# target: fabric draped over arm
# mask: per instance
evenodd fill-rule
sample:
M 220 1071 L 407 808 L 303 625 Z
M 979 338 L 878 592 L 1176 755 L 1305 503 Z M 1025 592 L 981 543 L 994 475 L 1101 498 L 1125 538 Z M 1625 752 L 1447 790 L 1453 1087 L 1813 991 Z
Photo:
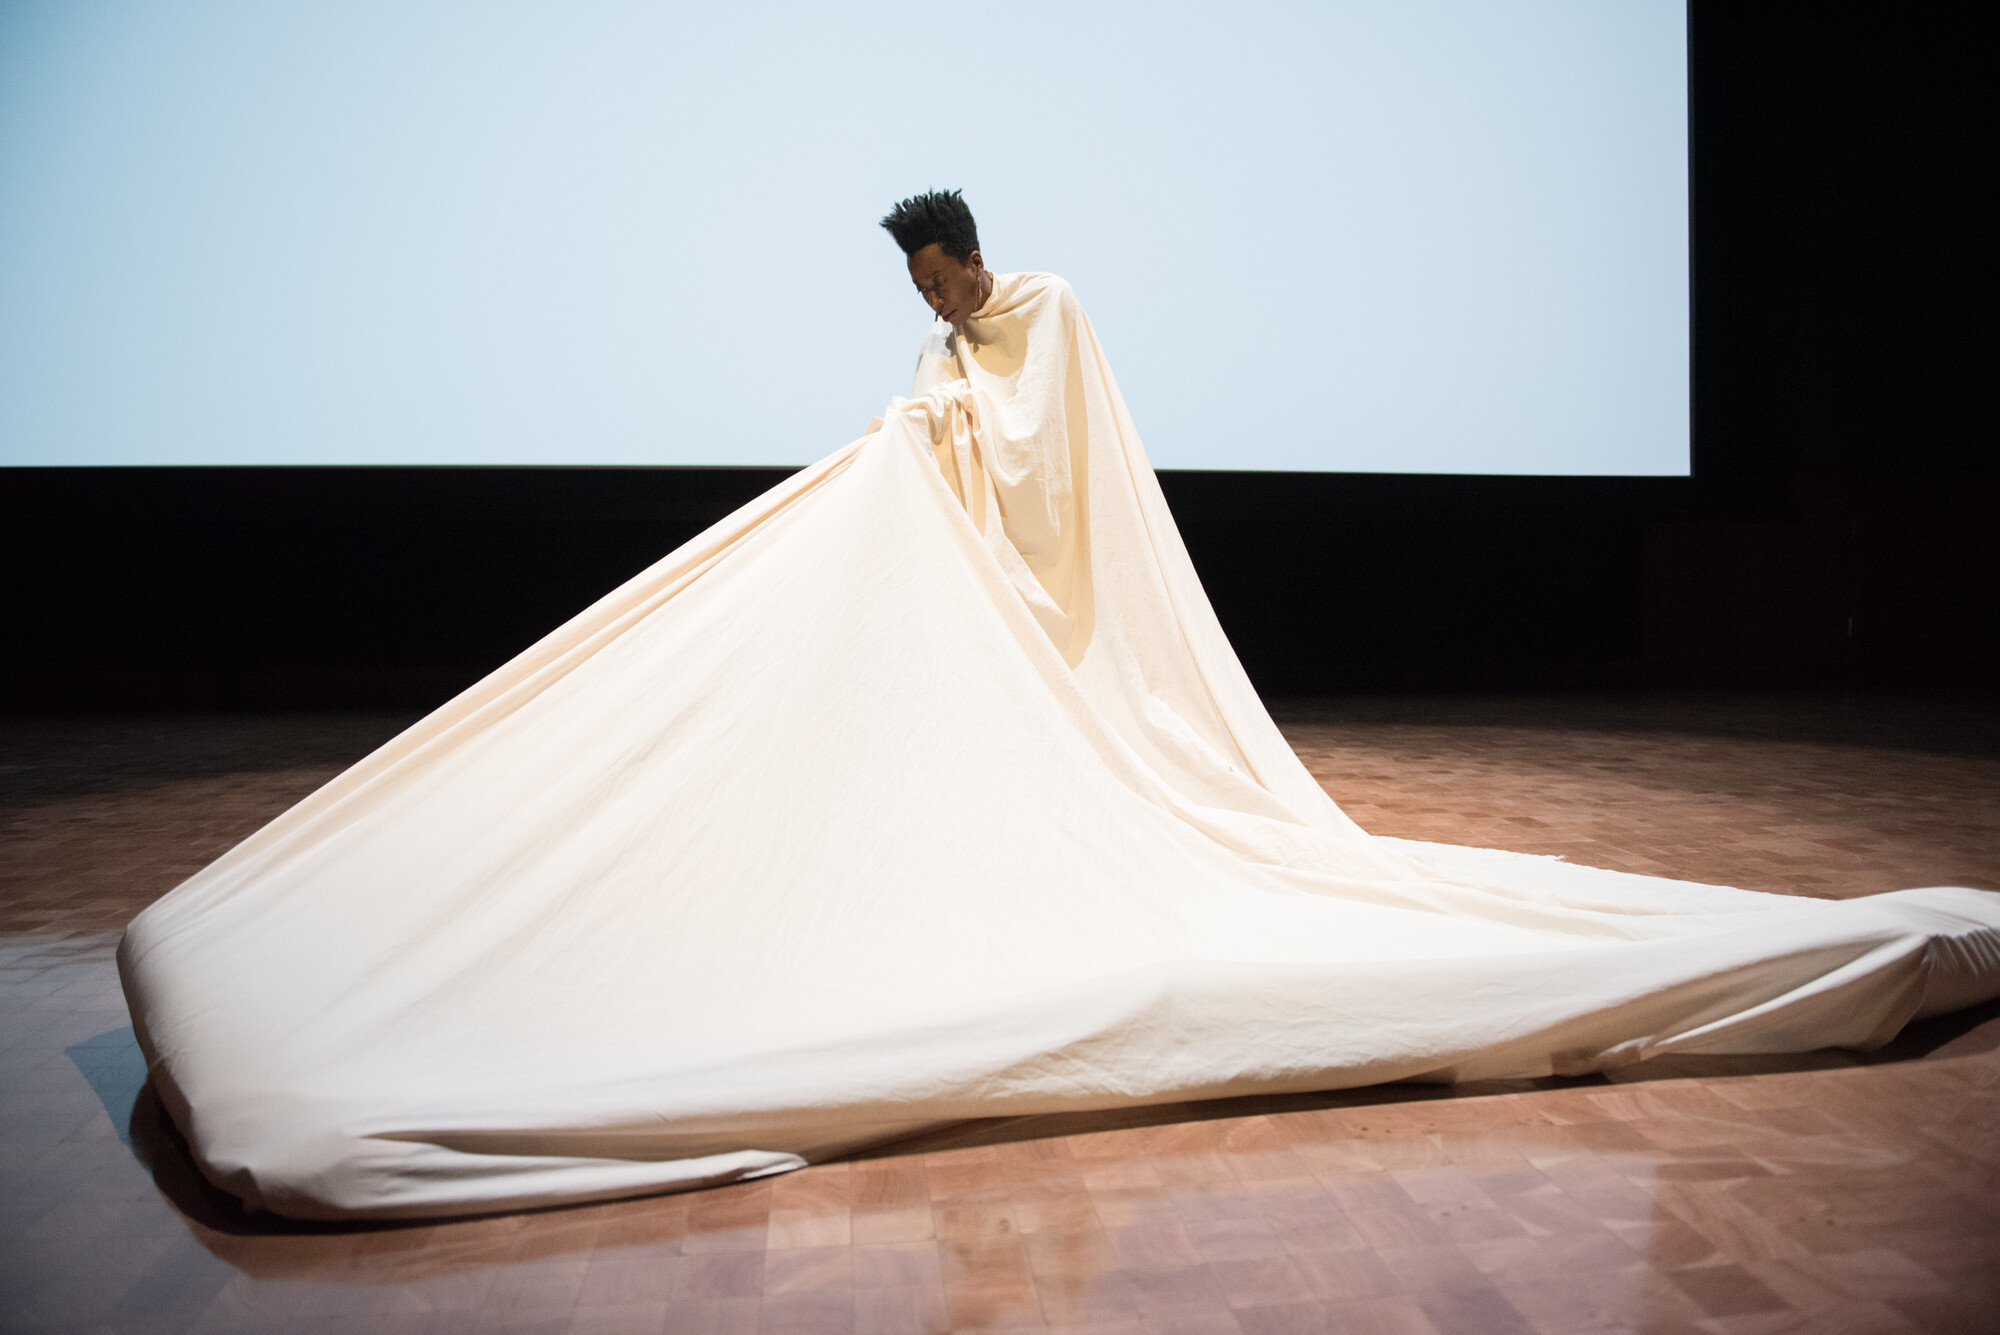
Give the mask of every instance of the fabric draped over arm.
M 997 281 L 995 295 L 962 333 L 931 334 L 921 355 L 909 406 L 924 414 L 941 470 L 1029 608 L 1073 667 L 1086 647 L 1090 604 L 1086 506 L 1080 504 L 1075 465 L 1083 454 L 1089 424 L 1082 399 L 1077 334 L 1081 313 L 1068 284 L 1047 275 L 1013 275 Z
M 1092 327 L 1069 283 L 1052 274 L 998 275 L 991 298 L 958 331 L 935 325 L 919 358 L 912 399 L 895 402 L 922 417 L 940 467 L 985 543 L 1103 718 L 1165 781 L 1197 803 L 1359 837 L 1361 833 L 1306 774 L 1264 711 L 1207 602 Z

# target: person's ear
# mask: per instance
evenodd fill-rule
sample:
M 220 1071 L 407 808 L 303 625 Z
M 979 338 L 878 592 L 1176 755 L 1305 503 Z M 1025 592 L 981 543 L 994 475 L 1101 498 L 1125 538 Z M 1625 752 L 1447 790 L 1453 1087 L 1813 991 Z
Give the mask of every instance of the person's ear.
M 967 257 L 965 263 L 966 267 L 976 272 L 983 270 L 984 264 L 980 251 L 974 249 Z

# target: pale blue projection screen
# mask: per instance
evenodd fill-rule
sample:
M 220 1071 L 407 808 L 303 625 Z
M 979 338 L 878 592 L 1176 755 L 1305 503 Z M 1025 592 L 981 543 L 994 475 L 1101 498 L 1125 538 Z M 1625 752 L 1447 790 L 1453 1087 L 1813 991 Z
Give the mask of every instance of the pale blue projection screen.
M 0 460 L 12 464 L 800 464 L 838 448 L 907 383 L 928 318 L 878 217 L 898 198 L 930 186 L 964 188 L 992 267 L 1062 273 L 1090 311 L 1154 463 L 1172 468 L 1685 475 L 1689 464 L 1685 20 L 1681 0 L 1320 0 L 1305 4 L 702 4 L 17 0 L 0 7 Z

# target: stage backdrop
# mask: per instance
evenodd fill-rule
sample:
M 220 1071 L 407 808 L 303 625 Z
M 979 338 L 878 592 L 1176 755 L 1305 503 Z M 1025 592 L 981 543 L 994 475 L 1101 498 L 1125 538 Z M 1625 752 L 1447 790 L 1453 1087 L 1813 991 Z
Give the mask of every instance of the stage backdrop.
M 1316 0 L 1309 4 L 695 5 L 340 0 L 294 4 L 53 0 L 0 7 L 0 461 L 10 464 L 802 464 L 847 442 L 907 379 L 927 318 L 877 217 L 901 195 L 960 186 L 979 217 L 989 265 L 1065 274 L 1094 318 L 1156 464 L 1193 469 L 1681 475 L 1689 470 L 1686 32 L 1680 0 Z

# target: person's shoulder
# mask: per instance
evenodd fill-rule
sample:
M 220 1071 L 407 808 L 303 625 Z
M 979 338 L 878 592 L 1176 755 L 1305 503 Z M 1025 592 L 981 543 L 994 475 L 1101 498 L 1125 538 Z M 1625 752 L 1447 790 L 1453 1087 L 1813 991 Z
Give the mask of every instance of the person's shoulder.
M 1021 284 L 1021 292 L 1025 295 L 1046 293 L 1072 297 L 1074 293 L 1070 284 L 1060 276 L 1052 273 L 1028 271 L 1013 275 Z
M 1076 294 L 1068 281 L 1056 274 L 1032 271 L 1008 275 L 1009 280 L 1019 285 L 1014 288 L 1015 299 L 1019 304 L 1041 306 L 1047 304 L 1070 310 L 1078 309 Z

